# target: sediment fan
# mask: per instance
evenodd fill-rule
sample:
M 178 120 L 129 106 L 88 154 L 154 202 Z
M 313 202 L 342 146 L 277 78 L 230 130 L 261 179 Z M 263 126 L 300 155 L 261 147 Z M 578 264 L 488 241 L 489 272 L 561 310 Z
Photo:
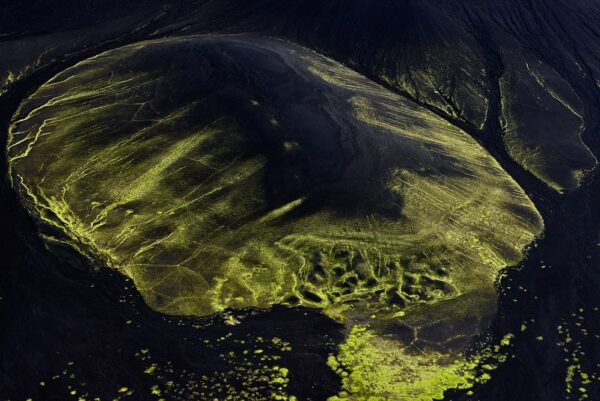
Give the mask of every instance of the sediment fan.
M 143 42 L 100 54 L 58 74 L 24 102 L 12 123 L 8 148 L 12 181 L 35 216 L 48 225 L 61 230 L 76 248 L 131 277 L 149 305 L 161 312 L 202 316 L 230 308 L 262 307 L 280 304 L 314 306 L 351 327 L 372 316 L 372 326 L 385 335 L 399 332 L 399 323 L 411 332 L 399 341 L 400 345 L 456 355 L 440 365 L 454 364 L 456 356 L 491 318 L 496 300 L 493 282 L 500 269 L 521 259 L 521 249 L 542 231 L 542 221 L 530 200 L 488 153 L 467 134 L 422 107 L 391 92 L 335 62 L 299 46 L 255 36 L 198 36 Z

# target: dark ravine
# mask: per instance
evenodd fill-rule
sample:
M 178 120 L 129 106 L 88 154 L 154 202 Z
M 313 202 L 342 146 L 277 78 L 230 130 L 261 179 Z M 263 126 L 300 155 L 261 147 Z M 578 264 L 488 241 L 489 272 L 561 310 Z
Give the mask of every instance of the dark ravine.
M 82 386 L 103 399 L 116 396 L 120 387 L 135 391 L 128 399 L 146 399 L 156 379 L 143 373 L 149 365 L 134 354 L 149 348 L 155 363 L 201 373 L 227 372 L 232 366 L 218 354 L 245 349 L 237 343 L 216 341 L 232 330 L 222 315 L 206 319 L 167 317 L 150 310 L 128 280 L 118 274 L 90 263 L 71 250 L 57 245 L 48 250 L 37 234 L 38 228 L 20 204 L 7 179 L 4 151 L 0 167 L 3 178 L 0 188 L 2 255 L 0 266 L 0 396 L 1 400 L 59 400 L 76 399 L 68 386 Z M 446 11 L 457 5 L 453 19 L 462 18 L 482 30 L 471 32 L 483 50 L 490 105 L 483 130 L 466 119 L 452 116 L 426 100 L 415 100 L 472 135 L 488 150 L 529 195 L 545 220 L 545 233 L 528 252 L 528 256 L 518 267 L 509 268 L 498 283 L 500 298 L 497 316 L 487 334 L 499 339 L 508 332 L 516 334 L 511 358 L 497 369 L 488 383 L 476 387 L 472 396 L 463 391 L 448 392 L 447 400 L 578 400 L 585 393 L 588 400 L 600 399 L 600 388 L 596 382 L 584 386 L 586 393 L 577 390 L 584 385 L 577 374 L 568 385 L 569 368 L 578 364 L 586 373 L 600 375 L 600 298 L 597 293 L 600 286 L 600 179 L 597 169 L 590 172 L 578 189 L 560 196 L 516 163 L 506 151 L 502 139 L 499 81 L 504 68 L 493 38 L 486 38 L 487 21 L 499 19 L 485 15 L 487 10 L 468 1 L 440 1 Z M 307 40 L 302 32 L 327 23 L 316 15 L 300 15 L 301 6 L 285 13 L 276 2 L 261 1 L 253 11 L 234 1 L 228 7 L 205 1 L 189 6 L 173 1 L 166 17 L 132 35 L 116 38 L 101 45 L 59 57 L 12 84 L 7 92 L 0 96 L 0 128 L 4 150 L 8 125 L 21 100 L 54 75 L 85 58 L 122 45 L 153 37 L 155 30 L 161 29 L 159 36 L 214 31 L 253 31 L 298 40 L 330 55 L 393 90 L 410 97 L 409 93 L 382 80 L 375 73 L 351 62 L 331 44 L 319 44 L 319 33 Z M 293 353 L 263 346 L 266 352 L 283 357 L 281 361 L 303 375 L 291 376 L 288 391 L 300 400 L 321 400 L 339 390 L 339 378 L 324 362 L 342 340 L 341 326 L 311 309 L 277 307 L 270 311 L 231 312 L 243 322 L 235 327 L 235 338 L 279 337 L 291 344 Z M 600 155 L 600 93 L 597 85 L 598 47 L 586 37 L 579 45 L 569 31 L 573 27 L 561 25 L 561 14 L 577 16 L 588 2 L 580 1 L 564 9 L 566 2 L 544 2 L 545 11 L 535 11 L 535 2 L 524 2 L 520 7 L 537 15 L 539 26 L 553 27 L 553 36 L 562 38 L 561 50 L 552 50 L 553 43 L 528 41 L 524 46 L 553 66 L 574 89 L 584 105 L 584 141 L 595 155 Z M 19 25 L 15 23 L 9 32 L 1 32 L 0 41 L 6 42 L 62 30 L 59 23 L 37 31 L 13 32 Z M 589 12 L 589 23 L 582 28 L 598 41 L 599 34 L 594 26 L 600 14 Z M 578 75 L 567 58 L 575 58 L 586 72 Z M 596 46 L 596 55 L 582 53 L 581 46 Z M 572 341 L 567 342 L 558 327 L 569 328 Z M 66 8 L 55 17 L 59 19 L 73 10 Z M 284 27 L 292 18 L 304 22 Z M 84 2 L 72 1 L 70 7 L 82 7 Z M 118 16 L 119 3 L 109 5 Z M 217 347 L 209 348 L 202 340 L 208 340 Z M 573 54 L 560 53 L 570 46 Z M 505 9 L 515 2 L 503 1 Z M 524 42 L 528 32 L 520 32 Z

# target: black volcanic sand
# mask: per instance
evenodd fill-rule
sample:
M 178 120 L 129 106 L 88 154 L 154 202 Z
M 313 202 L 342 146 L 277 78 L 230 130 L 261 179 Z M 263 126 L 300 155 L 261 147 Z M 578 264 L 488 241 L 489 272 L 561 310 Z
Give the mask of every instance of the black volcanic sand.
M 580 370 L 598 376 L 600 359 L 599 337 L 600 239 L 600 181 L 595 170 L 578 190 L 559 197 L 510 160 L 502 146 L 499 125 L 499 91 L 494 86 L 503 69 L 496 42 L 491 42 L 488 25 L 506 26 L 573 85 L 584 106 L 585 128 L 582 135 L 592 152 L 600 155 L 600 93 L 592 78 L 598 51 L 589 50 L 598 34 L 591 21 L 598 20 L 598 12 L 591 2 L 540 2 L 542 11 L 532 2 L 501 1 L 497 2 L 447 1 L 439 2 L 457 10 L 457 15 L 473 23 L 489 69 L 485 79 L 491 79 L 489 124 L 482 132 L 464 124 L 465 129 L 481 140 L 533 199 L 545 219 L 546 233 L 518 269 L 510 269 L 499 283 L 501 291 L 498 313 L 489 333 L 498 338 L 509 332 L 515 333 L 513 357 L 492 374 L 491 381 L 474 389 L 474 394 L 448 393 L 447 400 L 531 400 L 600 399 L 597 382 L 584 385 L 580 374 L 573 375 L 570 394 L 566 392 L 569 367 L 580 364 Z M 214 349 L 207 350 L 202 339 L 229 351 L 231 343 L 219 345 L 217 340 L 232 328 L 221 321 L 167 318 L 150 310 L 122 276 L 103 269 L 98 270 L 67 249 L 48 252 L 4 176 L 0 189 L 2 254 L 0 280 L 0 399 L 74 400 L 67 385 L 85 382 L 89 392 L 109 398 L 121 385 L 136 390 L 128 399 L 147 399 L 155 378 L 143 374 L 149 363 L 134 355 L 148 349 L 154 361 L 166 366 L 170 361 L 180 369 L 205 371 L 229 369 Z M 276 332 L 300 353 L 281 352 L 287 366 L 303 373 L 302 377 L 291 376 L 288 391 L 302 399 L 317 400 L 337 391 L 339 379 L 325 364 L 326 357 L 342 339 L 339 326 L 311 310 L 279 308 L 240 318 L 243 322 L 235 327 L 236 336 L 268 337 Z M 64 54 L 49 60 L 33 74 L 13 85 L 0 99 L 1 128 L 4 133 L 19 102 L 55 73 L 94 53 L 135 39 L 126 35 L 114 43 L 73 56 Z M 315 26 L 331 26 L 331 22 L 289 7 L 282 11 L 274 1 L 262 1 L 263 11 L 237 30 L 264 30 L 278 19 L 291 30 L 325 38 Z M 34 2 L 19 5 L 28 24 L 23 24 L 17 16 L 2 37 L 2 41 L 74 27 L 71 9 L 49 14 L 39 30 L 31 27 L 37 22 Z M 117 3 L 99 7 L 94 1 L 90 10 L 106 20 L 119 13 Z M 191 17 L 184 6 L 172 5 L 170 21 Z M 368 28 L 382 37 L 395 28 L 371 22 Z M 587 33 L 577 40 L 571 38 L 575 25 Z M 572 59 L 580 60 L 584 73 L 574 70 Z M 355 40 L 339 39 L 360 49 L 362 45 Z M 83 2 L 71 1 L 68 6 L 84 8 Z M 228 26 L 226 19 L 212 21 L 217 26 Z M 575 24 L 573 15 L 583 18 L 585 23 Z M 402 29 L 408 30 L 413 20 L 408 19 Z M 2 159 L 2 175 L 6 174 L 6 160 Z M 248 16 L 242 8 L 237 17 Z M 23 25 L 25 33 L 14 32 Z M 139 35 L 151 35 L 150 28 Z M 571 341 L 565 342 L 567 330 Z M 511 16 L 507 10 L 518 10 Z

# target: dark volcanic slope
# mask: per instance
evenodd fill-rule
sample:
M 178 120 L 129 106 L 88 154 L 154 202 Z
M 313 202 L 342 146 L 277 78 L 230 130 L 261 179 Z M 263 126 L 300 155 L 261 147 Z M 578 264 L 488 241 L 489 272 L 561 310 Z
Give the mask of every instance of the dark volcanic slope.
M 7 2 L 0 5 L 0 113 L 5 134 L 17 105 L 55 74 L 101 52 L 143 40 L 200 33 L 256 33 L 293 41 L 327 55 L 395 92 L 401 93 L 454 124 L 480 143 L 529 195 L 544 218 L 545 233 L 518 272 L 511 272 L 500 283 L 501 295 L 498 313 L 490 332 L 497 340 L 512 332 L 514 356 L 492 374 L 492 380 L 475 388 L 472 396 L 464 392 L 446 393 L 448 399 L 508 400 L 593 400 L 599 398 L 598 308 L 600 221 L 600 184 L 595 167 L 600 150 L 600 5 L 594 0 L 451 0 L 378 1 L 356 0 L 221 0 L 128 2 L 71 0 Z M 0 326 L 4 328 L 0 336 L 0 399 L 66 399 L 82 395 L 129 399 L 182 399 L 225 396 L 252 388 L 254 399 L 279 394 L 278 383 L 288 383 L 286 391 L 302 400 L 324 399 L 337 391 L 334 374 L 325 363 L 328 353 L 335 353 L 339 327 L 318 313 L 279 308 L 273 311 L 218 315 L 214 320 L 165 319 L 117 290 L 123 283 L 119 277 L 91 272 L 91 266 L 54 246 L 52 256 L 36 238 L 36 230 L 18 204 L 7 182 L 2 187 L 3 254 L 7 255 L 0 265 Z M 231 372 L 241 365 L 230 354 L 259 351 L 252 360 L 241 358 L 256 369 Z M 345 345 L 342 363 L 364 355 L 359 341 Z M 380 386 L 401 385 L 392 375 L 374 383 Z M 384 349 L 386 343 L 375 341 L 372 355 Z M 118 108 L 127 121 L 127 107 Z M 174 384 L 155 388 L 157 381 Z M 290 367 L 284 375 L 278 365 Z
M 594 28 L 599 18 L 598 6 L 592 2 L 564 2 L 560 0 L 530 3 L 517 1 L 419 1 L 405 0 L 394 2 L 353 0 L 349 1 L 331 0 L 327 1 L 297 0 L 286 2 L 266 1 L 250 2 L 229 0 L 224 2 L 199 1 L 188 4 L 170 3 L 160 8 L 151 5 L 136 13 L 129 7 L 118 9 L 96 4 L 97 13 L 106 17 L 86 17 L 98 24 L 92 29 L 69 19 L 66 26 L 77 31 L 62 35 L 55 21 L 44 13 L 40 25 L 58 33 L 4 43 L 4 53 L 17 55 L 3 61 L 7 83 L 55 57 L 114 38 L 128 37 L 146 29 L 154 36 L 169 33 L 187 33 L 212 31 L 257 32 L 288 38 L 328 54 L 368 76 L 375 78 L 429 106 L 451 119 L 464 124 L 499 154 L 506 153 L 527 170 L 558 191 L 571 190 L 578 186 L 586 172 L 596 165 L 596 159 L 581 138 L 589 125 L 585 120 L 591 100 L 598 89 L 600 61 L 596 47 L 598 35 Z M 8 36 L 16 23 L 10 19 L 6 23 Z M 35 59 L 22 54 L 24 47 Z M 35 31 L 26 21 L 26 32 Z
M 581 98 L 586 102 L 598 87 L 600 69 L 596 44 L 599 37 L 592 27 L 598 19 L 598 8 L 590 2 L 579 5 L 560 1 L 527 3 L 518 1 L 486 2 L 410 1 L 387 2 L 369 1 L 307 1 L 281 2 L 264 1 L 251 4 L 231 1 L 208 18 L 205 10 L 186 21 L 196 29 L 205 29 L 204 25 L 244 31 L 250 30 L 285 36 L 320 50 L 426 104 L 449 117 L 466 123 L 486 141 L 492 142 L 504 136 L 506 150 L 514 160 L 555 189 L 567 191 L 578 186 L 584 172 L 596 166 L 596 159 L 579 138 L 585 127 Z M 496 129 L 499 117 L 503 118 L 502 131 Z M 496 109 L 499 102 L 502 108 L 500 115 Z M 486 133 L 497 138 L 485 139 Z

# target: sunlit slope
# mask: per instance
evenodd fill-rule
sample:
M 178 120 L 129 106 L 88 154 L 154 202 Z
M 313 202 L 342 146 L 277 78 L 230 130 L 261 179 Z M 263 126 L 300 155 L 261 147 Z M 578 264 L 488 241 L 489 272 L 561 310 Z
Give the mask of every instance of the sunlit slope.
M 12 180 L 35 216 L 64 233 L 77 248 L 132 277 L 150 306 L 165 313 L 204 315 L 230 307 L 267 307 L 276 303 L 299 304 L 322 308 L 332 315 L 353 317 L 376 313 L 388 316 L 406 309 L 407 323 L 418 327 L 423 316 L 453 317 L 471 312 L 484 316 L 494 309 L 493 281 L 498 269 L 521 259 L 521 251 L 542 229 L 541 219 L 525 194 L 482 147 L 463 132 L 410 101 L 393 94 L 343 66 L 296 45 L 254 37 L 230 36 L 199 37 L 143 42 L 101 54 L 60 73 L 25 101 L 12 123 L 8 148 Z M 457 336 L 441 333 L 432 342 Z

